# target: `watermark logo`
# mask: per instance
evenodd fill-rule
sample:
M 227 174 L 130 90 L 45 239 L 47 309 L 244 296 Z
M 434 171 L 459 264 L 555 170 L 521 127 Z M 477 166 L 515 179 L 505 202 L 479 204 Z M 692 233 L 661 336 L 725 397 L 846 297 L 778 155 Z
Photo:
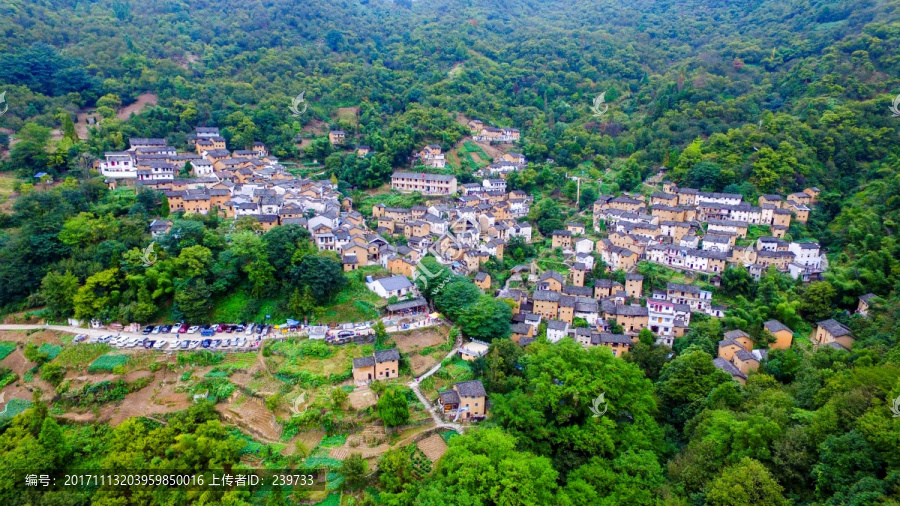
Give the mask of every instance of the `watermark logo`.
M 141 260 L 144 267 L 150 267 L 155 264 L 158 260 L 158 255 L 154 248 L 155 244 L 155 241 L 149 244 L 141 253 Z
M 305 92 L 302 92 L 292 100 L 292 105 L 288 107 L 292 114 L 293 117 L 299 117 L 307 111 L 308 105 L 305 101 L 304 96 Z M 302 110 L 299 108 L 302 104 Z
M 741 249 L 735 249 L 734 254 L 735 262 L 739 264 L 746 265 L 754 264 L 756 260 L 756 253 L 750 245 L 746 247 Z
M 891 408 L 890 409 L 892 413 L 894 418 L 896 418 L 900 417 L 900 396 L 896 397 L 898 398 L 893 399 Z
M 2 110 L 0 110 L 0 116 L 1 116 L 7 112 L 8 108 L 8 104 L 6 101 L 5 94 L 6 96 L 6 91 L 3 91 L 0 95 L 0 104 L 2 104 Z
M 605 101 L 605 92 L 603 92 L 594 99 L 592 107 L 591 106 L 592 115 L 597 118 L 601 118 L 609 109 L 609 105 Z
M 289 408 L 292 414 L 291 416 L 295 417 L 300 415 L 306 411 L 308 407 L 306 404 L 306 392 L 301 392 L 294 400 Z
M 608 405 L 605 399 L 605 391 L 593 400 L 592 405 L 589 409 L 593 414 L 594 418 L 600 417 L 606 413 L 608 409 Z
M 900 93 L 894 99 L 889 109 L 893 113 L 892 116 L 895 117 L 900 117 Z

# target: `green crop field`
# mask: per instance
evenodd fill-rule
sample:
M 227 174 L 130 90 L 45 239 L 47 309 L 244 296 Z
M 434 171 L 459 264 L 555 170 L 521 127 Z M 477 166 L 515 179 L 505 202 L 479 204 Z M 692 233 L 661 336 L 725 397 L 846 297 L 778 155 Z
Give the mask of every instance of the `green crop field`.
M 123 366 L 127 363 L 128 357 L 124 355 L 106 354 L 96 359 L 89 367 L 87 372 L 112 372 L 115 367 Z

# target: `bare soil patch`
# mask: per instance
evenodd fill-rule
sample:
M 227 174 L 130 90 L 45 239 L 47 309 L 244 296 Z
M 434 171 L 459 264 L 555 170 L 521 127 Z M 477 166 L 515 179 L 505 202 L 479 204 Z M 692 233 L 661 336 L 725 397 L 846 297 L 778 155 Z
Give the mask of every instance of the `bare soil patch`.
M 328 131 L 328 126 L 325 122 L 318 120 L 313 119 L 309 121 L 301 130 L 302 134 L 311 133 L 314 135 L 325 135 Z
M 418 448 L 421 449 L 428 459 L 435 462 L 441 458 L 448 449 L 447 445 L 442 437 L 438 434 L 435 434 L 425 439 L 422 440 L 417 443 Z
M 139 114 L 143 109 L 149 105 L 156 105 L 158 102 L 158 96 L 153 93 L 143 93 L 137 97 L 135 102 L 124 107 L 119 110 L 116 116 L 118 120 L 125 120 L 129 119 L 132 113 Z M 80 110 L 76 115 L 75 127 L 77 135 L 82 139 L 87 139 L 88 135 L 88 119 L 92 117 L 98 122 L 101 118 L 94 108 Z
M 375 405 L 377 402 L 377 398 L 374 392 L 367 386 L 363 386 L 357 388 L 349 394 L 349 403 L 352 408 L 358 410 L 366 409 L 367 407 Z
M 408 353 L 430 347 L 438 346 L 446 342 L 448 331 L 444 326 L 418 329 L 407 332 L 393 334 L 392 338 L 401 352 Z
M 492 159 L 484 161 L 490 162 L 500 157 L 503 153 L 508 152 L 512 150 L 512 145 L 502 144 L 504 145 L 492 145 L 486 142 L 475 142 L 475 144 L 482 148 L 486 155 Z M 473 157 L 474 158 L 478 156 L 477 153 L 472 153 Z
M 277 441 L 281 436 L 282 428 L 277 422 L 276 417 L 266 407 L 263 401 L 258 398 L 236 394 L 226 403 L 217 405 L 216 410 L 222 415 L 225 420 L 238 426 L 250 433 L 269 441 Z
M 336 115 L 336 119 L 346 121 L 356 126 L 359 111 L 359 107 L 345 107 L 343 108 L 338 108 Z
M 188 394 L 175 392 L 176 384 L 173 382 L 160 384 L 158 375 L 148 386 L 128 396 L 117 406 L 109 406 L 101 410 L 101 419 L 108 419 L 110 424 L 114 426 L 119 424 L 129 418 L 180 411 L 188 408 L 191 403 Z
M 414 375 L 418 376 L 426 372 L 437 364 L 439 360 L 434 358 L 429 355 L 424 356 L 416 354 L 410 356 L 410 366 Z
M 70 333 L 48 330 L 24 331 L 0 331 L 0 341 L 6 341 L 15 342 L 20 344 L 29 343 L 33 343 L 39 345 L 46 343 L 56 345 L 60 345 L 64 344 L 60 337 L 66 335 L 71 335 Z
M 117 119 L 122 120 L 126 120 L 130 117 L 132 113 L 137 114 L 141 112 L 145 108 L 150 105 L 156 105 L 158 102 L 158 96 L 153 93 L 143 93 L 137 97 L 137 100 L 133 103 L 121 108 L 117 114 Z

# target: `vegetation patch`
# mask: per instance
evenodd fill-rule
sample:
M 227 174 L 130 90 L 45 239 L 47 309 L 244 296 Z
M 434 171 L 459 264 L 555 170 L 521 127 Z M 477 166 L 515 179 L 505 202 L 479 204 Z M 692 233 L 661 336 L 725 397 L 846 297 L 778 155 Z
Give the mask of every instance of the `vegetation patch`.
M 9 401 L 0 413 L 0 421 L 6 421 L 10 420 L 19 414 L 30 408 L 32 404 L 30 400 L 14 398 L 9 400 Z
M 202 380 L 191 388 L 191 393 L 197 395 L 197 394 L 206 395 L 208 400 L 214 403 L 221 402 L 229 398 L 235 390 L 236 386 L 225 378 L 217 377 L 209 377 Z
M 346 443 L 347 438 L 347 434 L 335 434 L 335 435 L 324 437 L 318 446 L 325 447 L 334 447 L 341 446 Z
M 208 366 L 220 364 L 225 360 L 226 354 L 222 352 L 214 352 L 206 350 L 201 350 L 189 353 L 179 353 L 177 356 L 177 364 L 180 366 Z
M 121 379 L 113 381 L 104 381 L 84 385 L 81 389 L 64 393 L 61 397 L 61 404 L 73 407 L 88 407 L 97 406 L 112 402 L 117 402 L 123 400 L 128 394 L 139 390 L 147 386 L 152 381 L 152 377 L 145 377 L 129 383 Z
M 317 469 L 324 467 L 331 469 L 335 469 L 340 466 L 341 460 L 330 457 L 329 449 L 324 447 L 318 447 L 311 453 L 309 457 L 304 460 L 301 466 L 306 469 Z
M 110 351 L 111 347 L 104 343 L 79 343 L 74 345 L 63 348 L 56 358 L 56 362 L 65 367 L 81 367 L 90 364 L 99 357 Z
M 5 341 L 0 341 L 0 360 L 2 360 L 12 353 L 17 347 L 16 343 Z
M 88 368 L 88 373 L 107 372 L 113 372 L 114 369 L 118 367 L 124 367 L 128 360 L 127 355 L 111 354 L 107 354 L 97 358 Z
M 16 381 L 18 377 L 12 370 L 8 368 L 0 367 L 0 389 Z

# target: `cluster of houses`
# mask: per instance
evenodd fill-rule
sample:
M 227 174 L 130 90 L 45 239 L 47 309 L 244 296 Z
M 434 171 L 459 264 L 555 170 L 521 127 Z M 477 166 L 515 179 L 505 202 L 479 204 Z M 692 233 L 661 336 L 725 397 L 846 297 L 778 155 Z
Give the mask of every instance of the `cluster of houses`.
M 468 122 L 467 125 L 471 132 L 473 140 L 481 142 L 485 142 L 503 144 L 509 144 L 519 142 L 521 138 L 520 131 L 514 128 L 498 128 L 487 126 L 480 120 L 474 119 Z
M 454 420 L 475 421 L 485 419 L 487 412 L 487 395 L 484 387 L 480 379 L 455 383 L 450 389 L 440 392 L 436 404 L 443 415 Z M 376 351 L 371 355 L 352 359 L 352 374 L 355 382 L 360 385 L 376 381 L 399 378 L 400 354 L 397 348 Z
M 460 273 L 472 273 L 492 256 L 503 259 L 504 247 L 513 237 L 521 237 L 526 243 L 531 241 L 532 227 L 529 223 L 516 221 L 529 212 L 531 197 L 520 191 L 507 192 L 479 187 L 464 187 L 464 193 L 455 203 L 407 208 L 396 208 L 378 204 L 372 207 L 372 216 L 377 222 L 376 234 L 381 237 L 404 237 L 407 245 L 398 247 L 392 256 L 384 257 L 383 266 L 392 273 L 412 277 L 416 275 L 416 264 L 430 252 L 435 253 L 437 260 Z M 349 256 L 355 252 L 345 249 L 341 251 L 345 264 L 355 261 L 360 262 L 360 254 L 353 258 Z
M 768 344 L 767 348 L 754 348 L 755 344 L 750 335 L 741 330 L 732 330 L 724 333 L 723 340 L 719 341 L 717 357 L 714 361 L 714 365 L 728 373 L 741 384 L 745 384 L 749 373 L 758 369 L 762 361 L 767 358 L 769 350 L 790 348 L 793 341 L 794 332 L 784 324 L 776 320 L 771 320 L 764 323 L 763 328 L 764 337 Z M 815 346 L 826 346 L 839 350 L 848 351 L 852 348 L 855 338 L 849 328 L 836 320 L 828 319 L 817 323 L 816 330 L 812 337 L 812 341 Z
M 627 353 L 638 340 L 641 330 L 648 329 L 656 335 L 657 344 L 671 346 L 676 338 L 684 335 L 689 327 L 692 312 L 702 312 L 718 317 L 724 316 L 725 308 L 711 304 L 712 294 L 695 286 L 669 283 L 666 291 L 655 290 L 645 299 L 642 274 L 626 274 L 625 285 L 609 279 L 595 279 L 592 286 L 585 286 L 585 279 L 590 270 L 577 261 L 566 276 L 551 270 L 538 275 L 532 270 L 529 276 L 535 283 L 535 289 L 530 295 L 522 289 L 503 289 L 496 295 L 513 301 L 514 322 L 512 326 L 512 340 L 523 346 L 533 342 L 541 322 L 546 322 L 547 340 L 554 343 L 568 336 L 584 346 L 606 346 L 617 356 Z M 465 359 L 475 359 L 487 350 L 478 347 L 479 343 L 468 343 L 459 353 Z
M 166 195 L 170 211 L 204 214 L 215 212 L 227 217 L 250 216 L 258 222 L 263 231 L 279 225 L 297 224 L 308 228 L 316 237 L 320 249 L 336 250 L 338 244 L 334 236 L 342 225 L 347 235 L 365 232 L 363 216 L 350 211 L 351 201 L 338 193 L 331 182 L 296 178 L 269 156 L 262 144 L 256 143 L 254 150 L 238 150 L 230 152 L 224 148 L 224 139 L 218 136 L 218 128 L 199 127 L 194 140 L 198 153 L 176 153 L 175 149 L 167 146 L 165 139 L 130 139 L 131 149 L 123 152 L 106 153 L 106 160 L 99 163 L 99 169 L 111 187 L 125 184 L 161 190 Z M 185 166 L 190 169 L 189 177 L 176 177 Z M 165 232 L 165 222 L 159 221 L 157 232 Z
M 759 196 L 758 207 L 742 201 L 743 195 L 705 192 L 687 188 L 678 188 L 672 183 L 664 183 L 664 192 L 651 194 L 649 206 L 644 196 L 601 196 L 593 205 L 594 227 L 598 233 L 605 227 L 607 238 L 597 243 L 596 248 L 611 269 L 629 270 L 641 259 L 678 270 L 720 274 L 729 265 L 743 265 L 756 279 L 771 266 L 798 279 L 809 281 L 819 279 L 826 266 L 824 256 L 816 242 L 788 242 L 783 239 L 793 218 L 805 223 L 809 216 L 809 206 L 815 203 L 820 191 L 814 187 L 782 198 L 779 194 Z M 737 245 L 746 239 L 750 225 L 768 226 L 772 235 L 758 238 L 755 244 Z

